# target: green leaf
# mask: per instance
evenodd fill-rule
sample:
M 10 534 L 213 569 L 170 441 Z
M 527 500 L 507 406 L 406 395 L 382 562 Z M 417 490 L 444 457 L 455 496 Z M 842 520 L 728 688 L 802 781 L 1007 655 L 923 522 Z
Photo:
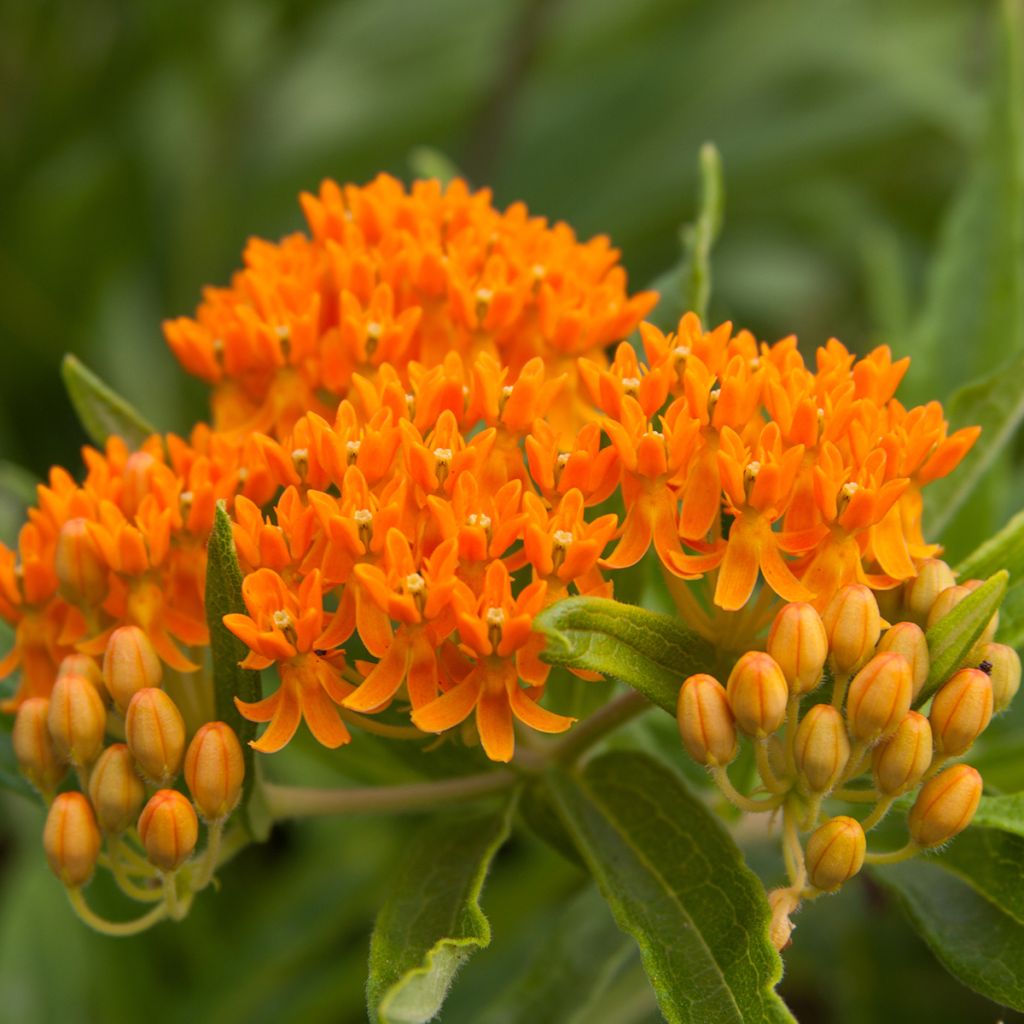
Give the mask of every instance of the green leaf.
M 1024 837 L 1024 792 L 1014 794 L 982 797 L 972 823 L 972 828 L 994 829 Z
M 552 664 L 594 671 L 628 684 L 671 714 L 675 714 L 679 689 L 684 679 L 694 673 L 713 670 L 714 650 L 706 640 L 682 626 L 678 619 L 605 598 L 571 597 L 550 606 L 534 619 L 534 627 L 546 636 L 546 645 L 541 654 L 542 659 Z
M 240 808 L 245 815 L 250 832 L 256 838 L 265 839 L 267 829 L 265 821 L 260 820 L 258 801 L 252 800 L 257 781 L 253 754 L 248 742 L 256 735 L 256 725 L 241 716 L 234 702 L 236 696 L 247 703 L 260 699 L 262 691 L 259 673 L 240 668 L 239 664 L 248 653 L 245 645 L 223 625 L 223 616 L 233 613 L 246 613 L 241 589 L 242 574 L 237 557 L 230 519 L 223 501 L 218 501 L 213 528 L 209 540 L 205 600 L 213 664 L 215 706 L 218 718 L 232 727 L 241 740 L 245 765 L 245 784 Z
M 976 815 L 971 827 L 959 836 L 943 850 L 938 860 L 945 869 L 959 876 L 990 902 L 1020 924 L 1024 926 L 1024 836 L 997 828 L 977 827 L 982 824 Z
M 458 968 L 477 950 L 488 946 L 491 938 L 490 927 L 480 908 L 479 897 L 492 859 L 508 837 L 514 800 L 510 800 L 501 810 L 458 817 L 447 816 L 427 822 L 412 842 L 406 859 L 393 880 L 389 895 L 377 918 L 371 942 L 367 999 L 371 1019 L 382 1024 L 419 1024 L 433 1019 L 439 1012 Z
M 746 866 L 738 848 L 701 801 L 691 795 L 672 771 L 642 753 L 612 752 L 590 761 L 577 779 L 555 771 L 547 777 L 556 804 L 621 928 L 635 938 L 664 1015 L 670 1024 L 793 1020 L 773 988 L 781 976 L 781 962 L 768 938 L 769 908 L 759 880 Z
M 915 707 L 920 707 L 956 669 L 980 637 L 991 618 L 997 612 L 1007 589 L 1008 573 L 1004 570 L 993 575 L 928 630 L 926 635 L 931 661 L 929 675 L 915 702 Z
M 1001 642 L 1018 649 L 1024 646 L 1024 579 L 1009 588 L 1000 608 L 1000 623 L 996 638 Z
M 6 728 L 0 731 L 0 788 L 9 790 L 34 801 L 40 800 L 38 794 L 20 773 L 13 750 L 10 731 Z
M 13 547 L 16 543 L 19 531 L 25 521 L 27 508 L 36 502 L 36 488 L 39 482 L 33 474 L 14 463 L 0 460 L 0 541 Z
M 674 328 L 683 313 L 691 310 L 706 320 L 711 288 L 711 251 L 720 231 L 724 214 L 724 191 L 720 153 L 712 143 L 705 143 L 701 148 L 699 156 L 700 180 L 700 193 L 697 217 L 693 223 L 685 225 L 680 232 L 680 240 L 683 251 L 678 264 L 658 277 L 650 286 L 662 296 L 648 319 L 665 329 Z
M 955 567 L 956 575 L 962 579 L 986 578 L 1002 569 L 1007 571 L 1016 584 L 1024 573 L 1024 510 L 1014 516 L 998 533 L 985 541 Z
M 156 428 L 149 424 L 141 414 L 72 355 L 67 354 L 62 361 L 61 371 L 65 386 L 79 420 L 91 440 L 102 447 L 110 436 L 115 435 L 122 437 L 130 448 L 136 448 L 147 438 L 156 432 Z
M 414 178 L 436 179 L 446 186 L 452 179 L 463 177 L 458 167 L 445 153 L 433 147 L 427 146 L 417 146 L 412 149 L 408 156 L 408 163 Z

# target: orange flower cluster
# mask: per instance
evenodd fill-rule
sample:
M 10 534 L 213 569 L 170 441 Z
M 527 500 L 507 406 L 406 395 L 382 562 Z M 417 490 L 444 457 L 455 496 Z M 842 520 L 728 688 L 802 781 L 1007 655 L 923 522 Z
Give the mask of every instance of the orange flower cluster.
M 747 604 L 760 576 L 780 598 L 825 604 L 847 582 L 894 587 L 937 550 L 920 535 L 920 489 L 957 465 L 978 432 L 948 434 L 938 403 L 908 411 L 892 397 L 907 365 L 881 348 L 859 362 L 835 340 L 819 351 L 816 372 L 806 367 L 792 338 L 768 346 L 726 324 L 707 332 L 690 313 L 669 336 L 640 321 L 656 297 L 628 295 L 616 251 L 602 238 L 579 244 L 569 227 L 529 217 L 521 204 L 498 212 L 486 192 L 381 177 L 364 188 L 327 184 L 303 201 L 312 234 L 251 243 L 230 289 L 209 289 L 197 317 L 166 324 L 167 339 L 184 367 L 213 387 L 213 427 L 198 426 L 190 440 L 152 438 L 133 455 L 113 440 L 104 455 L 88 449 L 83 485 L 56 469 L 14 551 L 0 551 L 0 614 L 17 625 L 17 643 L 3 667 L 23 669 L 15 704 L 50 691 L 60 660 L 73 650 L 99 656 L 115 625 L 138 624 L 168 666 L 183 673 L 199 666 L 207 636 L 203 605 L 204 549 L 216 500 L 224 498 L 232 514 L 247 611 L 224 622 L 249 647 L 248 668 L 278 670 L 280 685 L 267 698 L 239 708 L 252 721 L 270 723 L 254 746 L 269 753 L 289 743 L 301 721 L 329 748 L 350 738 L 338 707 L 365 714 L 405 705 L 419 730 L 440 734 L 473 717 L 484 750 L 495 761 L 513 757 L 515 720 L 547 733 L 565 730 L 572 721 L 540 706 L 548 674 L 533 617 L 569 593 L 610 595 L 610 573 L 637 563 L 652 545 L 667 571 L 708 588 L 706 604 L 733 611 Z M 605 350 L 640 326 L 644 358 L 623 341 L 610 361 Z

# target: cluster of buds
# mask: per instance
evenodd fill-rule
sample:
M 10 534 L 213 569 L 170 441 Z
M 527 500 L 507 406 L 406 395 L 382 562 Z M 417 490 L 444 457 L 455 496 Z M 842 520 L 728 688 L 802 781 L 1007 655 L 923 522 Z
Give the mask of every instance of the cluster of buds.
M 682 741 L 692 758 L 709 769 L 725 797 L 746 812 L 781 812 L 784 824 L 782 844 L 790 885 L 771 894 L 773 940 L 780 949 L 790 942 L 791 916 L 802 900 L 835 891 L 860 871 L 865 862 L 890 863 L 945 844 L 970 824 L 982 794 L 982 777 L 972 766 L 950 762 L 966 754 L 997 712 L 1007 709 L 1021 682 L 1021 663 L 1014 649 L 992 641 L 997 623 L 994 617 L 964 661 L 933 693 L 923 691 L 931 666 L 926 632 L 979 584 L 974 580 L 957 586 L 948 565 L 928 559 L 910 584 L 886 597 L 891 623 L 883 620 L 874 591 L 859 583 L 840 589 L 821 615 L 809 603 L 788 603 L 779 610 L 768 633 L 765 651 L 748 651 L 737 659 L 725 686 L 708 674 L 690 676 L 678 694 L 678 721 Z M 878 825 L 897 798 L 917 792 L 907 817 L 908 842 L 900 850 L 869 852 L 865 835 Z M 753 743 L 760 782 L 757 795 L 737 791 L 726 770 L 738 753 L 741 734 Z M 831 680 L 830 700 L 816 700 L 819 687 Z M 846 805 L 840 815 L 826 811 L 826 802 Z M 868 807 L 865 815 L 854 816 L 856 807 Z
M 43 836 L 46 857 L 55 875 L 67 888 L 74 907 L 94 928 L 113 934 L 130 934 L 166 916 L 183 917 L 194 894 L 209 885 L 222 851 L 221 840 L 224 827 L 240 799 L 245 773 L 242 749 L 235 731 L 222 721 L 203 723 L 189 739 L 183 714 L 165 687 L 163 666 L 142 629 L 126 625 L 111 633 L 102 663 L 79 653 L 64 658 L 50 697 L 32 697 L 21 704 L 14 723 L 13 746 L 22 773 L 49 805 Z M 90 881 L 98 864 L 108 868 L 122 892 L 134 900 L 155 905 L 144 917 L 121 925 L 100 919 L 86 904 L 80 890 Z M 207 833 L 205 849 L 195 857 L 202 819 Z M 175 788 L 183 771 L 189 796 Z

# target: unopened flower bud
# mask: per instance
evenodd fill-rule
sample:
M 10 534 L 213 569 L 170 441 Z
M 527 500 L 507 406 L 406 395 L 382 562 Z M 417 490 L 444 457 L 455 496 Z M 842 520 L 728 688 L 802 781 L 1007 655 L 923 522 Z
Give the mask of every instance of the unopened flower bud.
M 910 791 L 916 787 L 932 763 L 933 741 L 931 728 L 927 718 L 915 711 L 909 711 L 893 734 L 875 749 L 873 757 L 873 775 L 876 789 L 885 796 L 894 797 Z
M 57 538 L 54 554 L 54 566 L 61 596 L 71 604 L 81 607 L 95 607 L 102 603 L 108 592 L 108 572 L 101 550 L 89 530 L 87 521 L 83 518 L 73 518 L 64 523 Z
M 163 690 L 151 687 L 138 691 L 132 698 L 125 717 L 125 733 L 128 746 L 139 770 L 145 778 L 161 786 L 166 786 L 175 778 L 181 767 L 185 746 L 185 725 L 180 712 L 172 700 Z
M 809 880 L 814 887 L 825 892 L 833 892 L 859 872 L 863 864 L 866 851 L 866 839 L 860 823 L 851 817 L 837 816 L 820 826 L 808 839 L 805 856 Z
M 237 804 L 241 794 L 245 771 L 242 748 L 234 731 L 225 722 L 211 722 L 202 726 L 193 737 L 186 755 L 184 769 L 185 778 L 194 802 L 204 820 L 215 821 L 227 817 Z
M 96 762 L 89 779 L 89 794 L 100 826 L 104 832 L 116 835 L 130 827 L 137 819 L 145 798 L 145 787 L 135 771 L 133 759 L 127 745 L 118 743 L 107 748 Z
M 105 688 L 99 667 L 93 658 L 85 654 L 74 653 L 64 657 L 57 668 L 57 679 L 66 675 L 78 675 L 83 677 L 93 684 L 102 697 L 106 694 Z
M 66 774 L 66 766 L 55 750 L 48 726 L 49 700 L 45 698 L 30 698 L 20 705 L 14 723 L 12 735 L 12 747 L 21 772 L 36 789 L 45 794 L 51 794 Z
M 58 756 L 78 769 L 92 764 L 102 750 L 106 725 L 106 710 L 96 688 L 82 676 L 66 675 L 57 679 L 51 694 L 48 713 L 48 727 Z
M 907 583 L 904 598 L 906 607 L 910 616 L 917 624 L 922 625 L 927 622 L 932 608 L 939 595 L 946 589 L 955 585 L 955 577 L 951 569 L 944 561 L 937 559 L 930 559 L 923 562 L 919 568 L 917 576 Z
M 771 917 L 769 931 L 771 941 L 776 950 L 782 951 L 790 944 L 792 932 L 794 928 L 791 918 L 800 905 L 800 896 L 791 888 L 781 888 L 770 891 L 767 895 L 769 905 L 771 909 Z
M 98 859 L 101 843 L 101 837 L 90 805 L 86 797 L 77 791 L 61 793 L 54 800 L 49 810 L 43 833 L 43 845 L 50 868 L 62 883 L 70 888 L 77 888 L 86 884 L 92 876 Z
M 885 652 L 875 656 L 859 671 L 850 684 L 847 700 L 847 715 L 851 736 L 862 743 L 870 744 L 893 733 L 910 709 L 912 689 L 911 665 L 901 653 Z
M 140 839 L 151 863 L 165 872 L 176 871 L 189 857 L 195 848 L 198 837 L 198 820 L 194 809 L 186 797 L 176 790 L 161 789 L 152 796 L 143 809 L 138 822 L 138 831 Z
M 982 793 L 982 778 L 975 768 L 964 764 L 957 764 L 931 779 L 922 787 L 908 815 L 908 827 L 912 839 L 919 847 L 928 848 L 942 845 L 969 825 L 977 809 Z
M 987 674 L 979 669 L 967 668 L 958 671 L 941 687 L 934 697 L 929 717 L 936 751 L 948 757 L 958 756 L 966 752 L 990 722 L 993 710 L 993 694 L 991 682 Z
M 135 693 L 145 688 L 159 687 L 162 679 L 162 665 L 149 639 L 140 627 L 131 625 L 115 628 L 108 641 L 103 662 L 103 676 L 114 703 L 122 713 L 126 712 L 129 704 Z
M 745 734 L 760 738 L 766 736 L 778 729 L 785 718 L 788 701 L 788 688 L 782 671 L 772 657 L 763 652 L 749 651 L 740 657 L 730 674 L 727 684 L 727 695 L 738 726 Z
M 979 667 L 989 675 L 993 691 L 994 713 L 998 714 L 1008 708 L 1020 686 L 1021 680 L 1021 661 L 1016 651 L 1008 645 L 995 643 L 986 643 L 980 648 Z
M 933 605 L 927 620 L 927 625 L 929 629 L 947 615 L 960 603 L 964 600 L 980 585 L 981 581 L 972 580 L 960 585 L 949 587 L 940 594 Z M 976 644 L 975 650 L 980 650 L 980 646 L 993 641 L 1000 617 L 997 611 L 989 621 Z
M 839 711 L 827 704 L 818 704 L 809 709 L 801 721 L 795 737 L 794 751 L 796 764 L 800 780 L 807 792 L 814 794 L 828 793 L 836 784 L 847 765 L 850 755 L 850 745 L 844 720 Z
M 861 584 L 853 584 L 840 589 L 831 600 L 823 617 L 832 660 L 837 673 L 848 673 L 854 671 L 873 653 L 881 631 L 881 620 L 876 599 L 870 588 Z
M 890 652 L 902 654 L 910 664 L 912 681 L 912 699 L 916 697 L 927 679 L 930 669 L 930 656 L 924 632 L 917 624 L 907 621 L 896 623 L 882 635 L 877 648 L 878 653 Z
M 767 639 L 767 652 L 781 668 L 792 694 L 802 694 L 814 689 L 821 682 L 824 665 L 828 654 L 828 640 L 823 622 L 819 614 L 809 603 L 791 603 L 784 606 L 775 617 Z

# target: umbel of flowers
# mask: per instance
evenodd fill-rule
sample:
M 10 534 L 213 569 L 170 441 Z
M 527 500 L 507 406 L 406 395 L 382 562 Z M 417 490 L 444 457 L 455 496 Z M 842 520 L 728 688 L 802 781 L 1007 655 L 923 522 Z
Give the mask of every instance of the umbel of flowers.
M 793 894 L 838 885 L 832 863 L 855 826 L 835 818 L 813 834 L 801 861 L 791 830 L 816 826 L 823 797 L 849 788 L 880 743 L 902 737 L 922 656 L 919 639 L 895 624 L 865 668 L 879 632 L 852 661 L 840 652 L 854 604 L 934 578 L 938 548 L 922 535 L 922 488 L 953 470 L 978 436 L 975 428 L 949 434 L 938 402 L 908 410 L 893 396 L 908 365 L 882 346 L 860 360 L 833 339 L 806 365 L 793 337 L 768 345 L 726 323 L 710 331 L 691 313 L 669 334 L 641 321 L 657 300 L 653 292 L 629 296 L 617 253 L 603 237 L 581 244 L 569 227 L 530 216 L 520 203 L 500 212 L 486 191 L 380 177 L 365 187 L 325 185 L 301 199 L 310 230 L 275 243 L 253 240 L 229 288 L 207 289 L 197 315 L 165 324 L 167 340 L 183 367 L 211 386 L 211 419 L 185 437 L 153 436 L 133 452 L 118 438 L 84 452 L 85 478 L 54 468 L 13 549 L 0 548 L 0 614 L 15 627 L 17 640 L 0 668 L 20 678 L 6 711 L 16 712 L 16 748 L 25 774 L 52 804 L 44 841 L 52 865 L 89 918 L 80 890 L 101 858 L 128 894 L 158 905 L 130 929 L 182 911 L 218 866 L 220 832 L 242 786 L 237 737 L 214 721 L 205 592 L 206 546 L 219 500 L 231 514 L 246 610 L 223 621 L 249 650 L 243 666 L 268 671 L 268 695 L 237 707 L 247 720 L 267 725 L 252 747 L 267 755 L 287 746 L 303 722 L 319 743 L 336 749 L 384 710 L 409 715 L 405 734 L 479 744 L 491 760 L 514 763 L 516 729 L 564 732 L 574 721 L 543 706 L 549 674 L 534 616 L 568 594 L 612 596 L 616 577 L 654 550 L 685 622 L 738 662 L 726 692 L 708 676 L 688 681 L 679 698 L 686 744 L 726 788 L 735 726 L 755 739 L 769 804 L 786 807 Z M 796 697 L 817 685 L 825 656 L 812 672 L 797 638 L 820 627 L 824 611 L 836 695 L 828 709 L 800 716 Z M 951 605 L 963 591 L 944 576 L 930 597 Z M 897 689 L 881 725 L 875 691 Z M 200 856 L 197 811 L 210 824 Z M 174 786 L 183 764 L 191 800 Z M 925 783 L 927 795 L 959 768 Z M 875 781 L 882 806 L 893 786 Z M 829 770 L 822 735 L 834 739 Z

